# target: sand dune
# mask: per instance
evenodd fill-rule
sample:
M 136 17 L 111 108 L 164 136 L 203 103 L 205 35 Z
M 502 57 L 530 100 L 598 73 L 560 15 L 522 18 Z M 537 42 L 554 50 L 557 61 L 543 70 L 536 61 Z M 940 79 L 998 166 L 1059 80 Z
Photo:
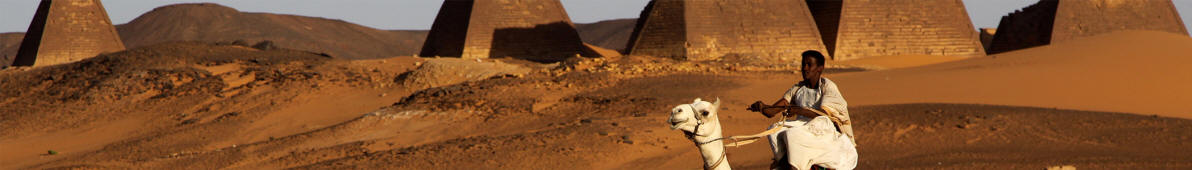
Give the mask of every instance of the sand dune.
M 1192 38 L 1182 35 L 1159 32 L 1141 31 L 1129 31 L 1109 34 L 1073 41 L 983 57 L 919 67 L 870 72 L 848 73 L 827 76 L 840 84 L 849 103 L 856 106 L 865 105 L 913 103 L 958 103 L 1004 105 L 1147 114 L 1184 118 L 1192 118 L 1192 107 L 1185 106 L 1192 98 Z M 779 94 L 800 78 L 786 77 L 779 80 L 760 81 L 756 84 L 742 88 L 743 93 L 770 96 Z
M 888 56 L 868 57 L 859 59 L 840 61 L 831 61 L 827 64 L 843 65 L 841 66 L 863 68 L 873 70 L 881 70 L 903 68 L 921 66 L 941 63 L 966 59 L 969 57 L 944 56 L 926 55 L 898 55 L 896 56 Z

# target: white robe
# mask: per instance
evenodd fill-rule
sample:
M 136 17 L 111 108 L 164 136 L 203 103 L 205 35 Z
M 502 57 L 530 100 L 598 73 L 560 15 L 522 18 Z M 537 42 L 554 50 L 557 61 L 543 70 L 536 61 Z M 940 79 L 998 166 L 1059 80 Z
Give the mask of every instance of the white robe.
M 851 124 L 839 126 L 842 132 L 838 132 L 832 120 L 825 116 L 818 116 L 814 118 L 800 116 L 796 119 L 780 122 L 783 126 L 777 123 L 769 128 L 784 128 L 782 132 L 769 135 L 769 142 L 777 160 L 788 158 L 789 164 L 800 170 L 810 169 L 812 165 L 818 165 L 826 168 L 847 170 L 856 168 L 858 157 L 853 138 Z M 811 108 L 824 108 L 832 116 L 839 120 L 849 122 L 847 103 L 840 94 L 835 84 L 826 78 L 822 78 L 820 89 L 804 89 L 808 91 L 800 91 L 799 88 L 803 88 L 801 83 L 794 86 L 783 97 L 795 105 Z
M 771 147 L 774 152 L 776 160 L 786 157 L 792 167 L 802 170 L 810 169 L 812 165 L 818 165 L 822 167 L 833 169 L 844 170 L 854 169 L 857 165 L 858 155 L 855 146 L 847 135 L 837 132 L 831 120 L 823 116 L 819 116 L 813 119 L 804 117 L 795 120 L 780 122 L 784 125 L 791 126 L 791 128 L 780 126 L 777 123 L 770 128 L 783 128 L 783 131 L 768 136 Z

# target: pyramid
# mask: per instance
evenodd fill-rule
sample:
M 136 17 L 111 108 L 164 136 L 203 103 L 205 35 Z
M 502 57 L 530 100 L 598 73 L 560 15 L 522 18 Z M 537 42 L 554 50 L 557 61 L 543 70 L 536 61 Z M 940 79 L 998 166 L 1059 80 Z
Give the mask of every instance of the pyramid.
M 1188 35 L 1187 31 L 1180 18 L 1171 0 L 1042 0 L 1037 3 L 1002 17 L 997 33 L 990 48 L 990 53 L 997 53 L 1050 44 L 1117 31 L 1128 30 L 1153 30 Z
M 559 0 L 446 0 L 441 7 L 430 32 L 421 51 L 420 56 L 436 56 L 470 58 L 509 57 L 544 62 L 560 61 L 565 58 L 588 53 L 575 28 Z
M 951 56 L 981 56 L 985 54 L 977 32 L 970 20 L 962 0 L 807 0 L 808 5 L 814 16 L 828 50 L 835 60 L 845 60 L 876 56 L 903 55 L 911 54 Z
M 36 12 L 12 65 L 17 66 L 42 66 L 73 62 L 96 56 L 102 53 L 121 51 L 125 49 L 103 6 L 99 0 L 42 0 Z
M 798 60 L 799 54 L 806 50 L 825 50 L 817 29 L 805 2 L 786 0 L 652 0 L 642 12 L 630 41 L 626 48 L 631 55 L 646 55 L 691 60 L 712 60 L 730 56 L 742 57 L 749 60 L 768 61 L 788 61 Z
M 993 38 L 996 34 L 996 28 L 980 28 L 979 31 L 980 40 L 984 49 L 988 51 L 990 50 L 990 46 L 992 42 Z

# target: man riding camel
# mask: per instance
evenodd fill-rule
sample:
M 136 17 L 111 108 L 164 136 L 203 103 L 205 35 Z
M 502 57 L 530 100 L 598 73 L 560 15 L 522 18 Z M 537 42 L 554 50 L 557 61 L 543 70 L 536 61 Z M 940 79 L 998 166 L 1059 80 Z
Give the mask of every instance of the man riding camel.
M 857 161 L 857 153 L 855 147 L 855 142 L 846 102 L 835 83 L 828 79 L 821 77 L 825 63 L 825 56 L 818 51 L 810 50 L 802 53 L 801 68 L 803 80 L 792 87 L 776 102 L 772 105 L 765 105 L 761 100 L 750 105 L 749 110 L 759 112 L 768 117 L 772 117 L 781 113 L 785 121 L 770 128 L 787 128 L 783 132 L 769 135 L 770 143 L 775 155 L 775 162 L 771 165 L 771 169 L 809 169 L 816 168 L 849 169 L 855 168 Z

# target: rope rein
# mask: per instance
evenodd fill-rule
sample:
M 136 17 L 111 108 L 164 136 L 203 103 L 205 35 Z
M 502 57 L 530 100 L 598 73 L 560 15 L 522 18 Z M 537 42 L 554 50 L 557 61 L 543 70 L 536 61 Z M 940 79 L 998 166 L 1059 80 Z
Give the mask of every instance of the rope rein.
M 781 131 L 785 129 L 779 128 L 771 128 L 771 129 L 764 131 L 760 133 L 751 135 L 735 136 L 716 138 L 712 140 L 701 142 L 694 139 L 694 136 L 690 137 L 691 140 L 695 142 L 697 146 L 700 146 L 718 141 L 727 140 L 731 140 L 735 142 L 722 145 L 723 149 L 722 153 L 712 165 L 705 165 L 704 169 L 714 169 L 724 162 L 727 156 L 727 147 L 731 146 L 733 147 L 737 147 L 753 143 L 762 137 L 767 136 Z M 790 128 L 794 126 L 778 124 L 783 127 Z M 783 122 L 786 121 L 785 116 L 781 121 Z
M 704 169 L 709 170 L 714 169 L 720 165 L 726 159 L 727 155 L 727 149 L 725 149 L 724 154 L 721 154 L 721 155 L 714 164 L 710 165 L 705 165 Z

